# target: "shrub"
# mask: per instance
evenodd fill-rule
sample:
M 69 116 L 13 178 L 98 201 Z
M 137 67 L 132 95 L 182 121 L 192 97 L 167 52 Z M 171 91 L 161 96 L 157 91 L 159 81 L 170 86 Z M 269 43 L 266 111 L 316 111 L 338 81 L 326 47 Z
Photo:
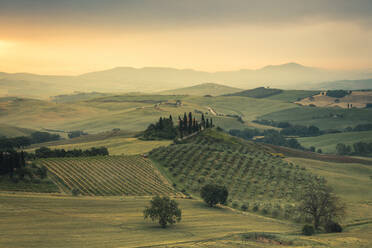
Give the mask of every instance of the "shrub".
M 228 196 L 228 192 L 226 187 L 214 184 L 207 184 L 201 188 L 201 190 L 200 194 L 204 201 L 211 207 L 219 203 L 224 204 L 225 204 Z
M 242 203 L 241 210 L 243 211 L 247 211 L 248 209 L 248 203 L 244 203 L 243 205 Z
M 326 222 L 325 229 L 325 230 L 327 233 L 342 232 L 343 229 L 342 228 L 340 224 L 336 222 L 331 221 L 327 223 Z
M 259 209 L 259 204 L 257 203 L 255 203 L 252 210 L 255 212 L 257 212 Z
M 311 225 L 307 225 L 309 224 L 305 225 L 304 225 L 302 229 L 302 234 L 308 236 L 312 236 L 315 232 L 315 230 L 313 226 Z

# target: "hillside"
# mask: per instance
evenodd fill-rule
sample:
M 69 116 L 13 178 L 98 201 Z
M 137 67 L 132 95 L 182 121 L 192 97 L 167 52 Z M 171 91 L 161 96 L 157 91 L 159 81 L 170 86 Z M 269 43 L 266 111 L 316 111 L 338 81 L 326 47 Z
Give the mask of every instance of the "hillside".
M 210 95 L 214 96 L 233 93 L 238 92 L 243 90 L 241 89 L 240 89 L 224 85 L 212 83 L 205 83 L 201 84 L 189 87 L 182 88 L 160 92 L 161 94 L 176 95 L 192 95 L 199 96 Z
M 230 94 L 225 94 L 228 96 L 239 96 L 257 98 L 264 98 L 281 101 L 286 102 L 294 102 L 304 98 L 312 96 L 319 93 L 319 91 L 315 91 L 295 90 L 287 90 L 268 88 L 262 87 L 243 91 Z
M 279 89 L 274 89 L 262 87 L 260 87 L 258 88 L 252 89 L 230 94 L 226 94 L 226 96 L 240 96 L 258 98 L 263 98 L 279 94 L 283 91 Z
M 10 137 L 27 136 L 28 136 L 33 132 L 36 130 L 26 129 L 28 128 L 22 128 L 5 124 L 0 124 L 0 138 L 1 136 Z
M 213 182 L 227 187 L 229 191 L 229 205 L 235 208 L 241 208 L 244 204 L 251 211 L 257 211 L 277 217 L 290 218 L 295 218 L 295 212 L 291 204 L 295 204 L 297 194 L 309 181 L 316 180 L 316 176 L 295 164 L 289 163 L 271 154 L 269 149 L 262 145 L 242 140 L 213 129 L 207 130 L 180 143 L 166 147 L 157 148 L 150 153 L 150 158 L 158 163 L 164 171 L 176 184 L 179 190 L 194 194 L 198 194 L 201 187 L 207 183 Z
M 150 161 L 139 156 L 122 156 L 115 157 L 109 157 L 72 158 L 45 159 L 37 160 L 37 164 L 46 166 L 51 174 L 51 179 L 57 184 L 61 191 L 69 194 L 71 193 L 92 196 L 127 195 L 167 195 L 176 194 L 176 192 L 166 179 L 161 175 Z
M 76 102 L 67 102 L 58 103 L 47 101 L 23 98 L 0 98 L 0 123 L 39 130 L 42 129 L 48 129 L 68 131 L 75 130 L 82 130 L 88 133 L 98 133 L 111 130 L 115 128 L 119 128 L 124 131 L 131 132 L 136 132 L 143 131 L 151 123 L 155 122 L 161 117 L 172 115 L 174 118 L 187 112 L 192 112 L 200 117 L 200 112 L 207 113 L 213 117 L 216 125 L 220 126 L 225 129 L 238 128 L 243 128 L 247 125 L 251 125 L 250 121 L 255 120 L 258 116 L 281 110 L 296 107 L 293 103 L 282 102 L 266 99 L 259 99 L 244 97 L 224 97 L 220 96 L 214 97 L 188 96 L 162 95 L 132 94 L 119 94 L 112 96 L 107 96 Z M 209 112 L 209 107 L 222 115 L 215 116 Z M 244 119 L 245 123 L 239 121 L 232 116 L 240 115 Z M 177 104 L 178 99 L 181 104 Z

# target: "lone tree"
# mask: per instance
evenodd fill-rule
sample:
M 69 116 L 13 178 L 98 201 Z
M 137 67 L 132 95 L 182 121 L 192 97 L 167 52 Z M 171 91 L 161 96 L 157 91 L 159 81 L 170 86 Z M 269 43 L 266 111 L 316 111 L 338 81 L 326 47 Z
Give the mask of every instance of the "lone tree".
M 228 191 L 226 187 L 214 184 L 207 184 L 201 188 L 201 193 L 200 191 L 201 196 L 206 203 L 211 207 L 219 203 L 221 204 L 225 204 L 228 196 Z
M 155 196 L 150 202 L 150 206 L 145 208 L 144 212 L 144 217 L 145 219 L 149 218 L 153 221 L 159 220 L 158 221 L 162 228 L 164 228 L 169 224 L 173 224 L 181 221 L 181 217 L 182 213 L 181 209 L 178 207 L 178 203 L 174 200 L 172 200 L 168 197 L 163 197 Z
M 318 230 L 321 225 L 325 227 L 330 223 L 334 222 L 338 218 L 342 217 L 344 214 L 345 206 L 340 200 L 333 192 L 332 188 L 326 186 L 324 182 L 314 182 L 307 185 L 301 198 L 302 200 L 300 204 L 299 209 L 303 214 L 311 217 L 313 221 L 314 228 Z

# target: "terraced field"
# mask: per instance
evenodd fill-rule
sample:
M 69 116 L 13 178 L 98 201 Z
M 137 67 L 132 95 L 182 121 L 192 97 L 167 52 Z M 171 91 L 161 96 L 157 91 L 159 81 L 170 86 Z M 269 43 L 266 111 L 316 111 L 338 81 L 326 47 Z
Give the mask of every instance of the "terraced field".
M 52 179 L 59 187 L 63 192 L 92 196 L 125 195 L 172 195 L 177 193 L 173 188 L 161 174 L 157 170 L 153 165 L 151 161 L 140 156 L 106 156 L 104 157 L 76 158 L 43 159 L 38 161 L 38 164 L 46 166 L 51 174 Z

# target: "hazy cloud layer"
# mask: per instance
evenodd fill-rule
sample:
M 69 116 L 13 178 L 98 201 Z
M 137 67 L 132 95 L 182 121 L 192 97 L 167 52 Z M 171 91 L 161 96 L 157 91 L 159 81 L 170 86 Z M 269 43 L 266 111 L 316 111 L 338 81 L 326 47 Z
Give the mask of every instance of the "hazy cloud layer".
M 366 0 L 133 0 L 129 1 L 125 0 L 36 0 L 16 0 L 8 1 L 0 0 L 0 20 L 7 20 L 16 23 L 24 23 L 40 25 L 75 25 L 79 26 L 102 25 L 116 27 L 147 27 L 155 26 L 162 27 L 204 25 L 257 24 L 271 25 L 276 24 L 294 24 L 306 22 L 338 21 L 345 22 L 354 22 L 367 27 L 372 23 L 372 0 Z

